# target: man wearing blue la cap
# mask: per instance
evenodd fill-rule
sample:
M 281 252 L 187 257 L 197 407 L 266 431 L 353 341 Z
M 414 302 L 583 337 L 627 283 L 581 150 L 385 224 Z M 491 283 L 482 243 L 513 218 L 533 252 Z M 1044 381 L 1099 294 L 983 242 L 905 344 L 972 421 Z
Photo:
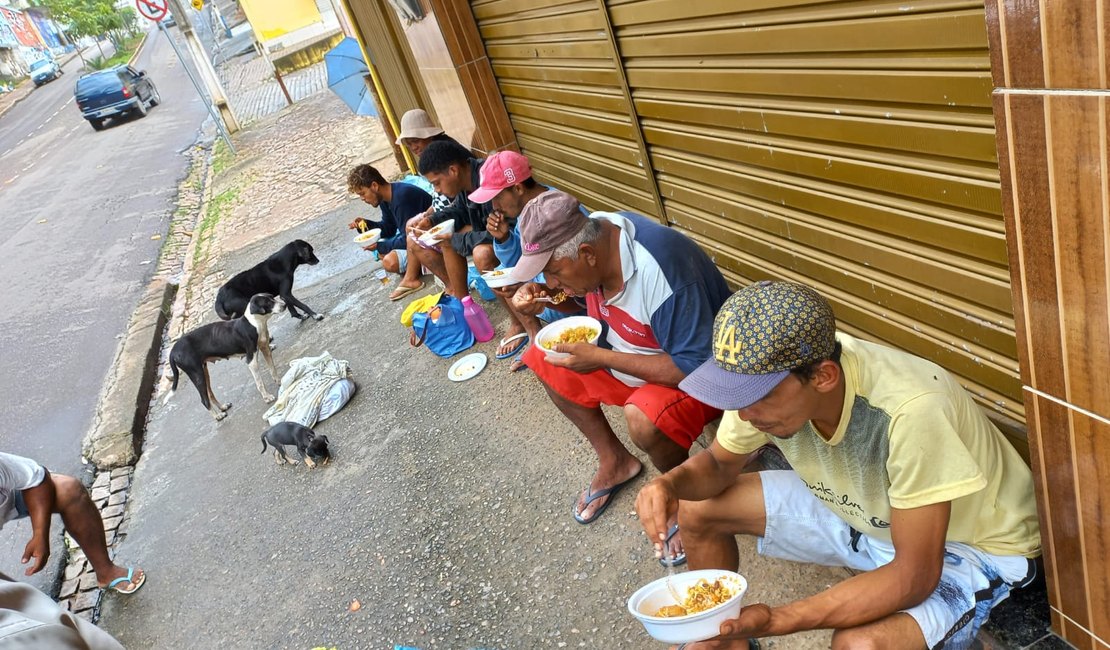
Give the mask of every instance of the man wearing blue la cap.
M 831 627 L 834 648 L 968 648 L 993 607 L 1034 577 L 1040 541 L 1029 468 L 953 377 L 932 362 L 837 332 L 831 305 L 813 289 L 789 282 L 761 282 L 745 288 L 727 300 L 713 322 L 713 356 L 678 385 L 699 401 L 726 411 L 712 447 L 648 484 L 639 495 L 636 508 L 650 540 L 658 540 L 677 510 L 690 567 L 738 570 L 737 534 L 756 535 L 761 555 L 848 568 L 862 572 L 816 595 L 779 606 L 749 605 L 721 627 L 719 640 L 685 647 L 747 647 L 746 639 Z M 779 448 L 794 470 L 739 473 L 757 450 L 768 442 Z

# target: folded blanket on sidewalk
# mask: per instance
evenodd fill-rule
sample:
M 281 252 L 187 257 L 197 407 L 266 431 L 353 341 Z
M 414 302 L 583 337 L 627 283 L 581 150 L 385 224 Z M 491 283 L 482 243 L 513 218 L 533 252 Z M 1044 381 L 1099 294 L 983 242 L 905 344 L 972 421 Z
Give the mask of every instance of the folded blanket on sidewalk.
M 327 351 L 317 357 L 306 357 L 293 360 L 288 371 L 283 375 L 276 402 L 262 416 L 271 425 L 284 421 L 296 422 L 310 428 L 343 406 L 354 392 L 355 385 L 351 378 L 347 360 L 335 360 Z M 322 407 L 326 404 L 326 414 L 322 414 Z

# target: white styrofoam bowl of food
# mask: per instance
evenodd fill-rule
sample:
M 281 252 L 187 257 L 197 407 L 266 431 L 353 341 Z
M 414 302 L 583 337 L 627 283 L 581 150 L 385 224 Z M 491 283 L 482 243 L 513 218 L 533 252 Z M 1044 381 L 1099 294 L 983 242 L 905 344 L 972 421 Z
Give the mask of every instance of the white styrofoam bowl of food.
M 373 244 L 380 240 L 381 230 L 380 228 L 374 228 L 358 234 L 354 237 L 353 242 L 361 246 L 365 246 Z
M 440 240 L 439 237 L 443 235 L 452 235 L 455 230 L 455 223 L 452 219 L 433 226 L 426 231 L 417 238 L 417 242 L 427 248 L 430 248 L 447 240 Z
M 571 355 L 548 349 L 547 345 L 556 345 L 564 331 L 574 328 L 583 327 L 591 328 L 594 333 L 585 342 L 596 345 L 602 330 L 602 324 L 597 320 L 588 316 L 572 316 L 552 322 L 540 330 L 536 336 L 536 342 L 546 355 L 553 358 L 565 358 Z
M 655 580 L 636 591 L 628 600 L 628 610 L 644 627 L 653 638 L 664 642 L 678 644 L 707 640 L 720 635 L 720 625 L 725 621 L 739 617 L 742 600 L 748 586 L 745 578 L 738 573 L 716 569 L 703 569 L 674 574 L 670 579 L 678 595 L 685 597 L 688 589 L 702 579 L 712 582 L 719 578 L 734 591 L 728 600 L 709 609 L 686 616 L 664 617 L 654 615 L 663 607 L 678 604 L 668 588 L 666 577 Z
M 480 275 L 489 288 L 500 288 L 520 283 L 511 278 L 512 267 L 509 268 L 497 269 L 490 271 L 484 272 Z

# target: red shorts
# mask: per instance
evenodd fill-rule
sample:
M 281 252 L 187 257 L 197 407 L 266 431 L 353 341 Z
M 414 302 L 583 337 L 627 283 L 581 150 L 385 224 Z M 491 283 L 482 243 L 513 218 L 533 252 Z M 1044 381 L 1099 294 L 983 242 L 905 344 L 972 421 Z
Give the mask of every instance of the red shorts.
M 722 415 L 722 411 L 704 404 L 676 388 L 653 384 L 633 387 L 623 383 L 607 371 L 599 370 L 584 374 L 547 363 L 545 354 L 534 344 L 523 356 L 523 362 L 551 389 L 565 399 L 586 408 L 598 408 L 602 404 L 619 406 L 634 405 L 650 418 L 657 428 L 683 448 L 688 449 L 699 436 L 707 424 Z

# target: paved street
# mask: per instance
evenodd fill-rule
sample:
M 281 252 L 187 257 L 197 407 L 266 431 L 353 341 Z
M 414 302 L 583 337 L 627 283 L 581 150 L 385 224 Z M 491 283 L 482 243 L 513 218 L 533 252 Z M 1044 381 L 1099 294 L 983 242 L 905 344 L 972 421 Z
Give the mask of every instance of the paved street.
M 179 180 L 186 174 L 187 159 L 183 154 L 194 142 L 205 111 L 167 42 L 153 35 L 135 65 L 149 72 L 164 100 L 144 119 L 123 121 L 97 133 L 82 118 L 72 99 L 80 60 L 70 61 L 63 77 L 36 90 L 0 117 L 0 272 L 6 282 L 0 297 L 0 418 L 9 425 L 0 430 L 0 449 L 37 458 L 58 472 L 80 472 L 80 442 L 91 421 L 103 379 L 114 356 L 120 335 L 156 263 L 162 241 L 151 238 L 166 233 Z M 22 574 L 18 560 L 30 531 L 23 521 L 0 531 L 0 571 Z

